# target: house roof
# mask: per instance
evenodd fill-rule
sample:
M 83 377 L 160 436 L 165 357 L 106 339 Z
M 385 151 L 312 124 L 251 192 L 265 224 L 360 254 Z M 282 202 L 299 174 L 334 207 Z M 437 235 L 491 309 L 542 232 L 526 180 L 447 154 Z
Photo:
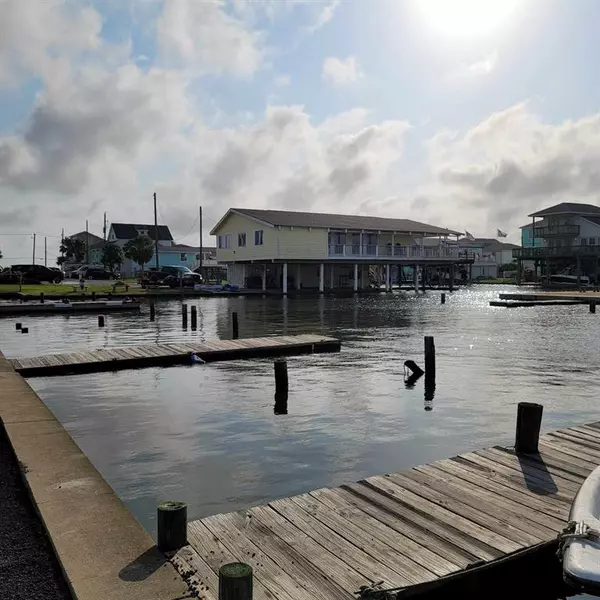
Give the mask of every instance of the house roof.
M 138 230 L 147 230 L 149 238 L 155 240 L 155 226 L 146 224 L 113 223 L 112 222 L 111 227 L 117 239 L 122 239 L 127 240 L 135 238 Z M 172 241 L 173 238 L 167 225 L 158 225 L 158 240 Z
M 103 241 L 103 238 L 90 232 L 82 231 L 65 237 L 74 238 L 85 240 L 89 235 L 89 240 L 94 243 L 97 243 Z
M 383 217 L 306 212 L 235 208 L 231 208 L 210 232 L 213 236 L 229 214 L 234 213 L 249 217 L 270 226 L 327 228 L 338 229 L 358 229 L 372 231 L 382 230 L 421 233 L 436 235 L 460 235 L 460 232 L 447 229 L 406 219 L 387 218 Z
M 482 247 L 485 252 L 495 252 L 503 250 L 508 250 L 521 247 L 513 243 L 501 242 L 494 238 L 475 238 L 475 240 L 470 241 L 465 238 L 459 239 L 459 245 L 465 247 Z
M 534 217 L 541 217 L 549 215 L 564 214 L 595 214 L 600 215 L 600 207 L 593 205 L 581 203 L 572 203 L 564 202 L 531 214 L 527 216 Z
M 584 215 L 585 220 L 589 221 L 597 225 L 600 225 L 600 215 L 596 216 Z

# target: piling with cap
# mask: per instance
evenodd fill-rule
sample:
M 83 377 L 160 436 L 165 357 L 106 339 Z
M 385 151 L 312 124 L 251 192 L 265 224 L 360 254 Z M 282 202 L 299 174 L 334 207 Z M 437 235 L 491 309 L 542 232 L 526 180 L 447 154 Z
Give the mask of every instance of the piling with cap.
M 253 571 L 250 565 L 243 563 L 231 563 L 220 566 L 219 570 L 219 583 L 218 600 L 252 600 L 253 594 Z
M 239 330 L 238 313 L 236 312 L 232 312 L 232 338 L 234 339 L 238 339 L 239 337 Z
M 163 552 L 169 552 L 178 550 L 187 544 L 187 506 L 184 502 L 166 501 L 159 504 L 157 510 L 157 544 L 159 549 Z
M 194 330 L 198 329 L 197 328 L 197 307 L 195 306 L 191 306 L 191 328 Z
M 543 408 L 541 404 L 526 402 L 520 402 L 518 406 L 516 428 L 515 451 L 519 454 L 534 454 L 538 453 L 538 447 L 541 424 L 542 420 Z
M 105 318 L 103 315 L 99 315 L 98 318 L 98 326 L 100 327 L 104 327 L 105 325 Z

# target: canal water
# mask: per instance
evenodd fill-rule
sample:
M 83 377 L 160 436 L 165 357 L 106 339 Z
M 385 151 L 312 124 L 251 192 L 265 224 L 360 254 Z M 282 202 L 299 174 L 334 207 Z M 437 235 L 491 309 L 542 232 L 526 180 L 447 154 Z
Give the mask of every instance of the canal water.
M 255 360 L 29 380 L 35 389 L 145 527 L 154 533 L 156 504 L 163 498 L 187 501 L 191 519 L 404 468 L 488 445 L 512 443 L 517 402 L 537 401 L 545 405 L 544 430 L 599 420 L 600 362 L 600 321 L 583 306 L 556 306 L 510 309 L 489 307 L 488 302 L 509 287 L 481 286 L 449 294 L 443 307 L 436 291 L 415 297 L 412 292 L 341 298 L 200 298 L 187 301 L 198 306 L 198 331 L 182 331 L 180 301 L 158 302 L 156 322 L 149 322 L 148 313 L 108 315 L 106 328 L 98 329 L 96 315 L 27 317 L 0 320 L 0 347 L 7 357 L 165 341 L 230 338 L 230 313 L 238 311 L 241 337 L 302 333 L 323 333 L 341 338 L 343 350 L 338 354 L 288 358 L 290 389 L 287 414 L 275 414 L 272 360 Z M 411 390 L 404 383 L 403 362 L 410 358 L 423 366 L 423 335 L 434 335 L 437 351 L 437 385 L 433 400 L 425 400 L 422 378 Z M 17 319 L 30 327 L 28 336 L 14 330 Z

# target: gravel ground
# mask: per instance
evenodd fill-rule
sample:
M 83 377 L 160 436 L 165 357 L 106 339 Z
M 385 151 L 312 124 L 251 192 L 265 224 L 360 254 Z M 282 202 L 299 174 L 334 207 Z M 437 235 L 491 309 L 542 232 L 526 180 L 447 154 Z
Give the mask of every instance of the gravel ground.
M 26 489 L 21 479 L 16 459 L 0 423 L 0 599 L 5 600 L 72 600 L 44 528 L 29 499 Z

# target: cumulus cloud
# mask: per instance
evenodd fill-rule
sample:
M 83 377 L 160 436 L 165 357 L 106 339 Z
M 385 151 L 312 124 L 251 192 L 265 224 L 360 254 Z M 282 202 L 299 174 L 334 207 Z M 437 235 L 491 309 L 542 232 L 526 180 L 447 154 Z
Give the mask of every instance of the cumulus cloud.
M 157 28 L 159 45 L 167 64 L 196 68 L 199 72 L 218 73 L 231 73 L 238 76 L 249 77 L 259 68 L 264 53 L 261 34 L 227 13 L 225 3 L 219 0 L 208 0 L 192 2 L 173 0 L 166 0 L 164 11 L 158 21 Z
M 330 2 L 325 4 L 321 10 L 317 18 L 313 24 L 307 28 L 310 33 L 314 33 L 325 25 L 332 20 L 334 16 L 337 9 L 341 3 L 341 0 L 333 0 Z
M 345 59 L 341 59 L 336 57 L 329 57 L 324 60 L 322 71 L 322 78 L 328 82 L 338 86 L 343 86 L 355 83 L 364 76 L 356 57 L 350 56 Z
M 277 87 L 285 87 L 290 85 L 291 83 L 291 77 L 288 75 L 281 75 L 277 77 L 276 78 L 274 82 Z

